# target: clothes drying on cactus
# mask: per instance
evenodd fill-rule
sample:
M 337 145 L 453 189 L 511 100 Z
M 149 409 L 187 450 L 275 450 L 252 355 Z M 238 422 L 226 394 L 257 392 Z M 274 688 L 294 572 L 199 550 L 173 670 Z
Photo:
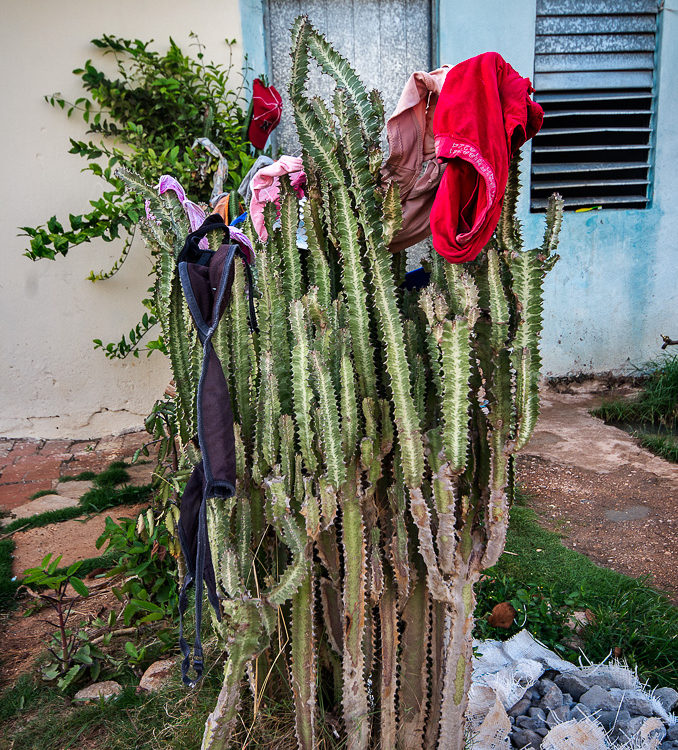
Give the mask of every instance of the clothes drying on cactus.
M 497 52 L 488 52 L 460 63 L 447 74 L 433 118 L 436 156 L 445 162 L 446 166 L 431 212 L 431 225 L 434 247 L 448 262 L 461 263 L 475 259 L 491 238 L 498 224 L 508 177 L 509 163 L 520 147 L 541 129 L 544 114 L 540 105 L 532 101 L 530 95 L 533 90 L 529 79 L 521 77 Z
M 202 676 L 203 662 L 201 638 L 202 588 L 205 583 L 209 600 L 219 621 L 221 615 L 207 529 L 207 501 L 213 498 L 230 498 L 235 494 L 236 472 L 234 422 L 229 390 L 222 365 L 212 344 L 212 338 L 220 321 L 229 298 L 232 281 L 232 264 L 236 257 L 242 258 L 248 274 L 250 294 L 250 326 L 256 327 L 253 303 L 253 284 L 249 266 L 249 249 L 231 241 L 231 231 L 219 213 L 207 217 L 199 228 L 188 235 L 183 248 L 177 259 L 179 276 L 185 299 L 203 348 L 202 364 L 196 393 L 197 437 L 201 460 L 195 467 L 181 499 L 178 532 L 187 569 L 179 600 L 180 624 L 180 645 L 183 656 L 182 677 L 186 684 L 193 685 Z M 195 588 L 195 636 L 193 652 L 194 679 L 189 678 L 190 658 L 191 651 L 183 635 L 183 618 L 187 605 L 187 591 L 192 584 Z M 199 243 L 208 233 L 222 230 L 224 239 L 216 251 L 201 248 Z
M 471 672 L 474 585 L 503 550 L 513 483 L 512 457 L 528 440 L 538 413 L 543 278 L 554 263 L 563 202 L 554 197 L 547 213 L 543 245 L 525 252 L 515 214 L 519 167 L 512 163 L 496 235 L 476 260 L 461 267 L 432 254 L 428 286 L 404 290 L 405 256 L 387 252 L 403 221 L 398 184 L 381 176 L 383 108 L 379 92 L 368 92 L 350 65 L 303 16 L 294 23 L 290 95 L 307 181 L 303 209 L 288 175 L 280 176 L 278 202 L 263 206 L 264 243 L 248 221 L 245 228 L 257 250 L 255 306 L 260 330 L 248 326 L 245 267 L 234 264 L 232 300 L 212 335 L 232 400 L 237 484 L 233 497 L 211 497 L 203 504 L 221 617 L 211 619 L 219 648 L 226 652 L 222 689 L 204 728 L 202 750 L 223 750 L 230 746 L 248 667 L 256 695 L 262 695 L 267 668 L 257 668 L 259 657 L 288 662 L 299 749 L 314 750 L 321 740 L 316 725 L 319 684 L 324 704 L 343 716 L 342 744 L 347 750 L 392 749 L 459 750 L 464 747 L 464 715 Z M 199 422 L 198 386 L 204 350 L 183 298 L 176 263 L 189 224 L 173 191 L 159 196 L 130 173 L 122 174 L 127 185 L 147 199 L 155 220 L 142 225 L 158 263 L 156 302 L 177 385 L 176 420 L 182 467 L 201 465 L 191 439 Z M 316 65 L 337 84 L 331 104 L 308 94 L 308 79 Z M 301 209 L 309 248 L 301 254 L 296 243 Z M 223 244 L 222 227 L 206 234 L 212 252 Z

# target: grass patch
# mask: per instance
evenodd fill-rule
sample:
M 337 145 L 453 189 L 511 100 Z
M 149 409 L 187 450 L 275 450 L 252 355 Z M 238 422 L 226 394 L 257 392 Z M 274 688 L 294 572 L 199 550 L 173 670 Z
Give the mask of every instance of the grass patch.
M 671 462 L 678 463 L 678 437 L 671 435 L 667 435 L 647 433 L 637 433 L 636 436 L 641 446 L 653 453 Z
M 0 612 L 8 610 L 12 607 L 19 582 L 12 579 L 12 556 L 15 546 L 14 541 L 10 538 L 0 539 Z
M 82 705 L 73 703 L 61 693 L 42 684 L 33 676 L 23 675 L 12 688 L 0 696 L 0 720 L 4 725 L 0 747 L 15 750 L 64 750 L 83 747 L 113 750 L 194 750 L 202 737 L 205 719 L 216 703 L 223 675 L 220 665 L 215 665 L 195 689 L 187 690 L 176 676 L 162 692 L 154 694 L 136 694 L 135 684 L 128 684 L 117 698 L 108 701 Z M 291 695 L 264 700 L 259 709 L 256 723 L 249 734 L 253 714 L 251 697 L 243 689 L 243 704 L 233 742 L 233 746 L 277 750 L 297 750 Z M 331 735 L 320 720 L 318 728 L 319 736 Z M 340 744 L 328 743 L 324 747 L 339 748 Z M 214 663 L 216 653 L 208 660 Z M 277 678 L 276 685 L 284 689 Z
M 642 370 L 650 373 L 640 393 L 633 399 L 613 399 L 605 401 L 601 406 L 590 413 L 608 422 L 638 424 L 642 423 L 662 426 L 672 429 L 678 425 L 678 355 L 671 354 L 649 362 L 642 366 Z
M 96 479 L 97 475 L 94 471 L 85 471 L 75 475 L 64 475 L 60 477 L 59 482 L 76 481 L 85 481 L 92 480 Z
M 56 490 L 52 489 L 43 489 L 45 490 L 40 490 L 30 495 L 29 500 L 33 500 L 49 495 L 56 494 Z
M 638 580 L 598 566 L 585 556 L 564 546 L 557 535 L 538 526 L 536 513 L 528 508 L 515 505 L 512 510 L 506 549 L 510 554 L 504 554 L 479 590 L 479 606 L 475 613 L 481 618 L 498 601 L 517 601 L 518 622 L 508 631 L 490 628 L 485 621 L 481 626 L 484 637 L 504 638 L 510 636 L 523 625 L 553 649 L 569 630 L 565 630 L 567 615 L 574 609 L 591 609 L 595 622 L 587 626 L 583 634 L 585 655 L 593 661 L 603 661 L 616 646 L 621 649 L 623 658 L 632 666 L 637 666 L 641 676 L 653 685 L 678 688 L 678 610 L 665 596 Z
M 81 517 L 85 515 L 96 513 L 115 507 L 140 503 L 150 498 L 151 488 L 150 484 L 143 486 L 129 486 L 121 488 L 109 487 L 96 487 L 84 494 L 77 505 L 70 507 L 36 514 L 24 519 L 16 519 L 3 527 L 2 531 L 6 534 L 21 530 L 40 527 Z

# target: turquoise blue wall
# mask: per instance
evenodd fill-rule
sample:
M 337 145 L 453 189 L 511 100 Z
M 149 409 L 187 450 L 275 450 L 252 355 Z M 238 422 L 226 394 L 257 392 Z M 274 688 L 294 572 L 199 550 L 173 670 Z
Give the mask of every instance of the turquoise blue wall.
M 545 375 L 563 375 L 568 373 L 620 371 L 659 355 L 660 334 L 678 335 L 678 128 L 678 0 L 666 0 L 661 16 L 661 39 L 658 76 L 658 103 L 653 200 L 651 208 L 644 210 L 611 210 L 583 213 L 566 212 L 560 243 L 561 260 L 547 279 L 543 346 Z M 465 0 L 438 0 L 439 35 L 438 40 L 438 61 L 453 64 L 490 49 L 497 51 L 521 74 L 532 77 L 534 54 L 535 1 L 480 0 L 474 5 Z M 263 29 L 263 0 L 241 0 L 242 34 L 244 48 L 256 73 L 267 69 Z M 526 245 L 539 245 L 544 217 L 528 211 L 528 191 L 524 188 L 519 204 Z M 530 148 L 524 146 L 523 183 L 529 186 Z
M 659 83 L 653 201 L 647 210 L 610 210 L 582 213 L 566 212 L 560 242 L 560 260 L 546 282 L 545 326 L 543 339 L 544 375 L 560 375 L 568 373 L 618 371 L 655 357 L 660 353 L 660 333 L 678 337 L 678 108 L 678 0 L 666 0 L 660 23 Z M 482 0 L 474 5 L 456 0 L 440 0 L 439 61 L 453 64 L 490 49 L 498 51 L 522 75 L 532 77 L 534 53 L 535 1 L 514 2 Z M 519 205 L 527 245 L 538 245 L 543 228 L 543 216 L 528 213 L 528 190 L 524 188 Z M 523 151 L 523 184 L 529 186 L 530 150 L 527 144 Z

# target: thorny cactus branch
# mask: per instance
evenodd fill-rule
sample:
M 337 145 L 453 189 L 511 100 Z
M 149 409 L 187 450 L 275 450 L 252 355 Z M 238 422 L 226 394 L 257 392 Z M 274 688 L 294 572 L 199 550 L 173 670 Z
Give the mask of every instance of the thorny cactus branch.
M 512 488 L 512 455 L 526 444 L 537 420 L 544 275 L 554 266 L 563 201 L 555 196 L 549 203 L 542 247 L 524 252 L 515 210 L 519 187 L 517 160 L 512 163 L 501 218 L 495 236 L 477 260 L 462 266 L 449 264 L 433 253 L 430 286 L 420 291 L 401 291 L 405 262 L 385 249 L 402 221 L 397 185 L 384 183 L 380 174 L 383 106 L 377 92 L 367 92 L 352 68 L 302 16 L 294 23 L 290 93 L 307 176 L 307 199 L 301 211 L 309 249 L 299 252 L 296 242 L 300 205 L 286 178 L 282 178 L 280 205 L 266 207 L 267 243 L 256 239 L 256 289 L 247 290 L 242 266 L 235 265 L 230 303 L 213 341 L 230 388 L 236 426 L 237 497 L 209 502 L 208 523 L 223 615 L 212 623 L 227 652 L 223 689 L 206 725 L 202 748 L 229 748 L 246 669 L 266 649 L 287 651 L 299 749 L 316 748 L 319 691 L 344 720 L 345 746 L 353 750 L 373 748 L 460 750 L 464 747 L 464 716 L 470 682 L 474 587 L 484 569 L 496 562 L 504 547 Z M 128 186 L 148 200 L 155 219 L 141 228 L 157 259 L 156 304 L 177 385 L 177 420 L 182 466 L 200 459 L 193 447 L 199 344 L 181 293 L 174 262 L 187 231 L 180 208 L 170 197 L 154 195 L 134 174 L 122 174 Z M 337 84 L 332 105 L 304 93 L 312 60 Z M 253 295 L 259 326 L 255 334 L 248 326 L 246 293 Z M 292 641 L 274 637 L 280 622 Z

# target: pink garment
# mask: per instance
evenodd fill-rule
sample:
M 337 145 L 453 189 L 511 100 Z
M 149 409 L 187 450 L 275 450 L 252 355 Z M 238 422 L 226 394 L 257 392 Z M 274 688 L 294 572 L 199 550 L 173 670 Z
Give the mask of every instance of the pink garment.
M 252 223 L 260 239 L 265 242 L 268 237 L 264 223 L 263 208 L 266 203 L 273 202 L 279 205 L 279 177 L 288 173 L 293 188 L 300 198 L 304 196 L 303 188 L 306 184 L 306 178 L 301 157 L 282 156 L 275 162 L 258 171 L 251 182 L 252 197 L 250 202 L 249 213 Z
M 430 236 L 429 215 L 445 166 L 436 160 L 433 126 L 435 108 L 446 77 L 451 66 L 446 65 L 429 73 L 421 71 L 411 75 L 404 88 L 396 108 L 386 124 L 390 154 L 382 169 L 382 176 L 386 181 L 394 180 L 399 184 L 403 216 L 403 225 L 388 247 L 391 252 L 398 252 Z
M 173 190 L 177 196 L 189 220 L 191 231 L 194 231 L 201 226 L 205 218 L 205 212 L 199 205 L 187 199 L 184 189 L 178 181 L 173 177 L 169 175 L 162 175 L 156 188 L 160 196 L 169 190 Z M 198 244 L 201 249 L 209 249 L 208 238 L 203 238 Z M 149 209 L 147 205 L 146 209 L 147 217 L 149 216 Z

